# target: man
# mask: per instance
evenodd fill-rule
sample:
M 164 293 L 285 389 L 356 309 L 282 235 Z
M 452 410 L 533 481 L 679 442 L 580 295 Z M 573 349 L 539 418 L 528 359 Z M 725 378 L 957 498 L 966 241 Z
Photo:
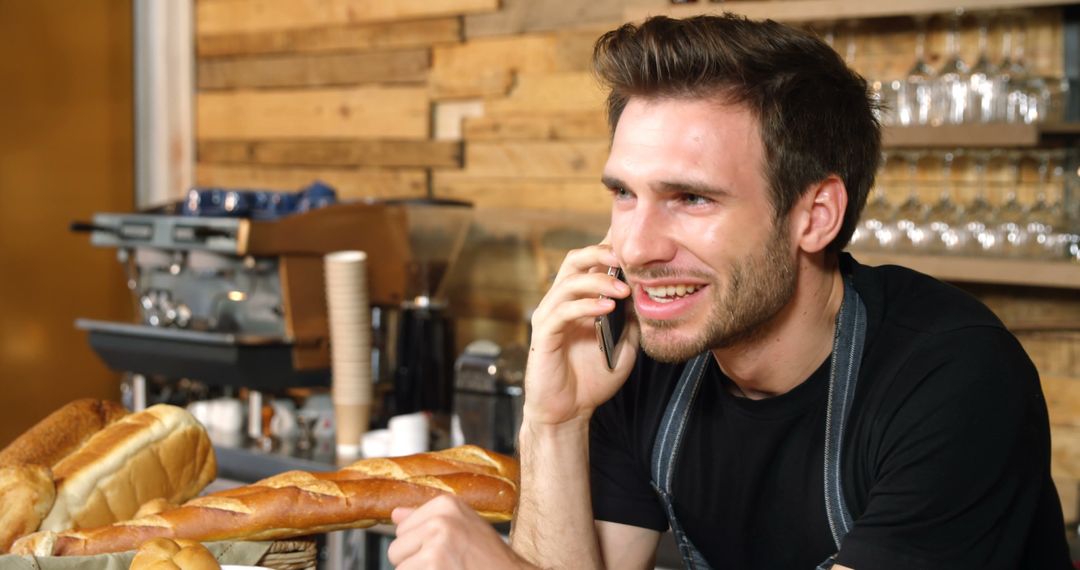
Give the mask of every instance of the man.
M 681 21 L 659 18 L 608 33 L 596 45 L 597 74 L 612 88 L 607 107 L 614 138 L 602 180 L 614 196 L 609 243 L 571 252 L 534 316 L 520 447 L 523 476 L 511 551 L 457 502 L 440 499 L 414 512 L 395 512 L 400 538 L 390 548 L 391 559 L 406 568 L 429 562 L 466 567 L 649 568 L 661 533 L 671 527 L 688 568 L 1069 568 L 1061 509 L 1049 476 L 1048 421 L 1036 371 L 1016 340 L 984 306 L 956 289 L 900 267 L 864 268 L 841 251 L 851 236 L 877 168 L 881 136 L 864 83 L 823 42 L 794 29 L 732 17 L 704 17 Z M 633 315 L 611 371 L 596 347 L 592 322 L 622 298 L 632 298 Z M 606 274 L 607 266 L 622 267 L 628 285 Z

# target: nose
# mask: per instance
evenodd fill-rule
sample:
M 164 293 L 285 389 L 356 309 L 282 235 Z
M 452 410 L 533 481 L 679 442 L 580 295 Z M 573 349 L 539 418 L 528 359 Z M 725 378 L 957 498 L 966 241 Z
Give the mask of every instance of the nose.
M 677 251 L 676 241 L 672 238 L 670 221 L 665 213 L 655 204 L 639 199 L 634 208 L 626 211 L 613 210 L 611 228 L 613 249 L 623 266 L 629 270 L 646 268 L 653 265 L 671 262 Z

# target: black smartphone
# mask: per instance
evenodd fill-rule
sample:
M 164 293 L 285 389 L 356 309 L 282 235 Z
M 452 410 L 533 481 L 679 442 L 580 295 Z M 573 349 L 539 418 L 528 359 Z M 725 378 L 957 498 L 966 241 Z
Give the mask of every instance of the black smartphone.
M 603 354 L 608 370 L 614 370 L 617 359 L 616 349 L 625 329 L 626 321 L 626 309 L 625 305 L 628 298 L 614 299 L 615 307 L 610 313 L 596 317 L 595 322 L 595 328 L 600 350 Z M 609 267 L 608 275 L 613 276 L 624 282 L 626 282 L 620 267 Z

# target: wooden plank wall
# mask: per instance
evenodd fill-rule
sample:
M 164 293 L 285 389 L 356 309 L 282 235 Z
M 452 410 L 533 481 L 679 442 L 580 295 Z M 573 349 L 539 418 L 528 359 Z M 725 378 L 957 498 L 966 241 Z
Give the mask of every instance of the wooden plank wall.
M 602 111 L 604 94 L 590 74 L 590 55 L 595 37 L 620 23 L 628 4 L 664 7 L 661 0 L 197 0 L 197 177 L 198 184 L 295 189 L 317 178 L 332 184 L 347 198 L 428 196 L 470 200 L 483 210 L 446 292 L 459 316 L 459 342 L 482 336 L 525 342 L 528 313 L 539 299 L 566 249 L 599 240 L 609 203 L 597 180 L 607 152 L 607 132 Z M 1054 424 L 1055 468 L 1070 517 L 1075 519 L 1075 482 L 1080 476 L 1080 308 L 1074 291 L 973 287 L 1014 328 L 1042 372 Z M 870 79 L 901 78 L 914 60 L 915 28 L 910 17 L 815 25 L 818 33 L 832 33 L 834 47 Z M 1053 75 L 1062 72 L 1062 20 L 1059 8 L 1029 12 L 1026 60 L 1035 73 Z M 936 68 L 945 61 L 945 24 L 938 17 L 930 22 L 926 59 Z M 964 59 L 973 62 L 978 48 L 975 20 L 967 18 L 959 38 Z M 991 56 L 1000 58 L 1001 25 L 991 28 Z M 893 164 L 885 180 L 903 177 Z

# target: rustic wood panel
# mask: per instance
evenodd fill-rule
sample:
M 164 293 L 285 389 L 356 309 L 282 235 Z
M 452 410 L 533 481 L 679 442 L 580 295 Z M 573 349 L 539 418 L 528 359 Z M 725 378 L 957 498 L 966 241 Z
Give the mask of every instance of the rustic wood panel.
M 567 72 L 543 74 L 527 73 L 518 73 L 512 89 L 505 98 L 494 99 L 487 102 L 486 112 L 493 115 L 508 114 L 527 114 L 557 112 L 593 112 L 603 116 L 607 92 L 590 72 Z
M 196 7 L 196 29 L 199 34 L 214 34 L 256 32 L 275 30 L 308 28 L 327 25 L 414 19 L 428 17 L 459 15 L 467 13 L 493 11 L 498 9 L 500 0 L 241 0 L 200 0 Z
M 1050 422 L 1056 425 L 1066 425 L 1080 428 L 1080 378 L 1074 378 L 1050 375 L 1042 375 L 1041 380 L 1044 395 L 1050 415 Z
M 196 48 L 198 57 L 212 57 L 282 53 L 297 53 L 388 50 L 416 47 L 427 47 L 442 43 L 456 43 L 462 40 L 462 20 L 456 17 L 416 20 L 382 22 L 375 24 L 341 25 L 312 28 L 234 34 L 198 35 Z
M 519 139 L 536 140 L 555 140 L 600 139 L 608 136 L 607 125 L 603 113 L 592 111 L 550 114 L 524 114 L 520 115 L 469 117 L 464 120 L 464 136 L 469 142 L 478 141 L 509 140 Z
M 370 166 L 393 167 L 460 167 L 462 163 L 462 145 L 456 142 L 425 140 L 364 140 L 329 139 L 323 140 L 249 141 L 220 140 L 203 141 L 198 144 L 198 160 L 209 163 L 248 163 L 270 165 L 316 166 Z
M 448 140 L 459 141 L 463 139 L 463 123 L 465 119 L 480 117 L 485 113 L 483 100 L 475 99 L 455 101 L 438 101 L 433 103 L 433 137 L 438 140 Z
M 428 97 L 425 88 L 403 87 L 361 87 L 347 89 L 293 90 L 218 92 L 200 93 L 197 98 L 197 139 L 279 139 L 343 137 L 357 138 L 426 139 L 429 133 L 430 114 Z
M 1051 444 L 1052 448 L 1051 467 L 1051 473 L 1056 478 L 1080 479 L 1080 427 L 1072 426 L 1051 424 Z
M 1052 331 L 1050 332 L 1019 332 L 1015 334 L 1042 375 L 1056 375 L 1080 378 L 1080 332 L 1072 331 Z
M 601 26 L 614 27 L 621 22 L 626 0 L 592 0 L 585 2 L 567 2 L 563 0 L 502 0 L 502 7 L 498 12 L 465 15 L 465 36 L 470 39 L 477 37 L 520 34 L 531 32 Z
M 401 50 L 401 51 L 264 56 L 202 60 L 197 68 L 199 90 L 258 88 L 320 87 L 355 85 L 369 83 L 393 84 L 398 83 L 422 83 L 426 81 L 430 64 L 430 51 L 426 49 Z
M 1080 304 L 1075 290 L 1067 289 L 1059 289 L 965 284 L 964 289 L 978 297 L 985 304 L 1011 329 L 1033 331 L 1037 329 L 1059 328 L 1069 326 L 1080 329 Z
M 422 197 L 427 195 L 427 174 L 424 170 L 409 169 L 351 168 L 312 168 L 216 164 L 199 162 L 196 166 L 196 182 L 201 186 L 212 186 L 295 191 L 319 179 L 334 187 L 342 199 L 398 197 Z
M 609 212 L 611 205 L 610 198 L 598 179 L 594 182 L 579 180 L 537 180 L 512 177 L 503 178 L 470 177 L 451 171 L 433 173 L 432 189 L 435 197 L 470 201 L 480 207 L 495 208 L 512 208 L 526 210 L 546 210 L 584 212 L 602 214 Z
M 579 141 L 517 141 L 471 142 L 466 145 L 465 170 L 460 174 L 471 177 L 516 177 L 540 179 L 555 179 L 576 178 L 588 181 L 598 180 L 608 156 L 608 142 L 604 140 L 583 140 Z
M 547 73 L 571 71 L 585 72 L 590 68 L 592 47 L 598 32 L 586 31 L 476 39 L 463 44 L 436 46 L 433 51 L 433 61 L 430 79 L 433 98 L 501 97 L 509 91 L 516 73 Z
M 1057 490 L 1063 511 L 1063 517 L 1067 524 L 1075 524 L 1080 517 L 1080 481 L 1072 478 L 1054 477 L 1054 483 Z

